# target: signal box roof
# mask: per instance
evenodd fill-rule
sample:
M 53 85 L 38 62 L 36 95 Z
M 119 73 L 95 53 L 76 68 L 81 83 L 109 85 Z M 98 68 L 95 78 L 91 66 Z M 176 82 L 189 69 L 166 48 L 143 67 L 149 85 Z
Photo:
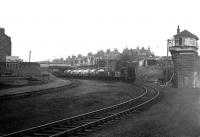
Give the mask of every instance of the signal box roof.
M 186 30 L 183 31 L 175 35 L 174 34 L 174 38 L 195 38 L 196 40 L 200 40 L 199 39 L 197 36 Z

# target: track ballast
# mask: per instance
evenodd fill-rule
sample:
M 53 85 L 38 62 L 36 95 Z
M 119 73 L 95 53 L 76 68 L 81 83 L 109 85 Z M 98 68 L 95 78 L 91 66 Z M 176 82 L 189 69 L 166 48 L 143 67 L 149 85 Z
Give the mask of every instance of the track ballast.
M 111 121 L 119 119 L 124 116 L 131 113 L 137 113 L 142 110 L 146 108 L 149 104 L 157 99 L 159 95 L 159 91 L 156 88 L 148 86 L 144 86 L 142 87 L 145 91 L 144 93 L 137 97 L 122 103 L 94 111 L 76 116 L 49 123 L 35 127 L 8 134 L 1 136 L 4 137 L 52 137 L 73 136 L 81 136 L 86 133 L 95 130 L 96 127 L 101 126 L 108 124 Z

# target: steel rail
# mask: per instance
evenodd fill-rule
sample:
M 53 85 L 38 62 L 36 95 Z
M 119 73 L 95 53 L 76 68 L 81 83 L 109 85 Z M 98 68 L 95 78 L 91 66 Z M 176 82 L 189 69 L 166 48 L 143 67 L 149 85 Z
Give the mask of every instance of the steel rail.
M 59 137 L 69 135 L 77 132 L 82 131 L 86 129 L 90 128 L 94 126 L 102 125 L 107 122 L 114 119 L 119 118 L 125 115 L 133 112 L 137 110 L 136 109 L 147 104 L 148 103 L 154 100 L 158 97 L 160 93 L 159 90 L 153 87 L 150 88 L 154 88 L 152 89 L 156 90 L 157 94 L 152 98 L 140 104 L 133 107 L 120 112 L 109 116 L 95 121 L 88 123 L 72 129 L 65 131 L 59 133 L 51 136 L 49 137 Z M 148 87 L 150 87 L 149 85 Z
M 51 128 L 54 126 L 58 126 L 60 123 L 61 125 L 64 123 L 76 121 L 82 119 L 100 114 L 104 112 L 108 112 L 108 111 L 123 107 L 123 106 L 131 104 L 134 101 L 141 98 L 147 94 L 148 92 L 147 88 L 143 87 L 141 87 L 145 89 L 145 92 L 139 96 L 130 100 L 124 102 L 111 106 L 97 110 L 83 114 L 76 116 L 60 120 L 42 125 L 35 127 L 27 129 L 12 133 L 1 136 L 4 137 L 11 137 L 18 136 L 20 137 L 29 133 L 33 133 L 43 129 Z M 48 136 L 54 137 L 70 134 L 86 129 L 106 122 L 107 121 L 119 116 L 121 116 L 125 114 L 131 110 L 135 109 L 153 100 L 158 96 L 159 96 L 159 92 L 157 89 L 158 93 L 158 94 L 149 100 L 145 102 L 133 107 L 109 116 L 99 119 L 95 121 L 90 122 L 86 124 L 80 125 L 82 126 L 77 126 L 68 130 L 62 131 L 56 134 L 56 132 L 54 135 L 50 135 Z
M 20 135 L 22 133 L 27 133 L 31 131 L 35 131 L 39 129 L 46 128 L 47 126 L 51 126 L 56 125 L 62 122 L 66 122 L 73 121 L 86 117 L 101 113 L 105 112 L 106 111 L 121 107 L 123 107 L 121 106 L 129 103 L 146 95 L 147 94 L 147 90 L 143 87 L 141 87 L 145 89 L 145 92 L 139 96 L 127 101 L 111 106 L 107 107 L 97 110 L 86 113 L 71 117 L 64 119 L 63 119 L 56 121 L 48 123 L 34 127 L 19 131 L 4 135 L 1 137 L 7 137 L 19 134 Z

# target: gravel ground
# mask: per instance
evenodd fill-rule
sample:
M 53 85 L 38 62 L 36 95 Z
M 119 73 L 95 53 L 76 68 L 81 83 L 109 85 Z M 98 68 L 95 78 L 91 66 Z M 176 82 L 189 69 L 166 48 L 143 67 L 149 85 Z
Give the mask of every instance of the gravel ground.
M 125 101 L 134 97 L 138 96 L 142 92 L 138 88 L 133 85 L 125 83 L 115 82 L 92 81 L 88 80 L 81 80 L 82 84 L 78 87 L 64 90 L 60 92 L 47 94 L 24 98 L 8 100 L 4 101 L 0 101 L 0 135 L 3 134 L 12 132 L 35 126 L 49 122 L 61 119 L 75 115 L 87 112 L 118 103 Z
M 131 115 L 127 117 L 120 121 L 115 122 L 112 126 L 101 129 L 88 135 L 88 137 L 199 137 L 200 135 L 200 89 L 179 89 L 167 88 L 165 89 L 161 89 L 162 98 L 161 102 L 154 105 L 149 109 L 140 113 Z
M 17 95 L 29 92 L 33 92 L 35 91 L 48 89 L 61 87 L 67 85 L 69 85 L 71 82 L 68 80 L 59 79 L 45 84 L 31 85 L 29 86 L 25 85 L 27 86 L 22 86 L 17 88 L 13 88 L 15 87 L 11 88 L 2 90 L 0 90 L 0 96 L 8 96 L 12 95 L 11 96 L 15 94 L 19 94 Z

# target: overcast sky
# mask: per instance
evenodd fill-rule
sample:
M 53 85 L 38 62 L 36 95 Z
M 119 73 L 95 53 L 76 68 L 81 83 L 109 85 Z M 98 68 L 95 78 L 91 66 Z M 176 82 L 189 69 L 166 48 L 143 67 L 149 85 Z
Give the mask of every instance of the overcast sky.
M 28 58 L 28 53 L 30 49 L 32 52 L 32 61 L 44 60 L 63 57 L 65 58 L 69 55 L 81 53 L 81 54 L 85 55 L 90 51 L 94 53 L 99 50 L 109 48 L 112 50 L 117 47 L 120 52 L 127 46 L 129 48 L 143 47 L 147 48 L 149 46 L 156 55 L 166 55 L 166 40 L 176 34 L 177 25 L 180 25 L 181 31 L 186 29 L 200 37 L 200 2 L 196 0 L 129 0 L 66 0 L 0 0 L 0 27 L 5 28 L 6 34 L 12 38 L 12 56 L 18 56 L 27 62 Z

